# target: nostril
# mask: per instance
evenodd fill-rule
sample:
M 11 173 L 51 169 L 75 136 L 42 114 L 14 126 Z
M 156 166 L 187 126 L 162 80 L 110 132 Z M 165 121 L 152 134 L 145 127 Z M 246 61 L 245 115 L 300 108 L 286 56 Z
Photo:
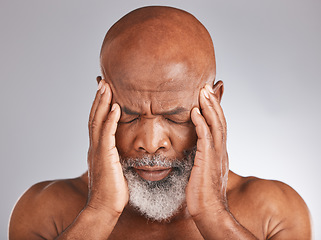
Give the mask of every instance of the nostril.
M 148 151 L 143 147 L 139 146 L 141 147 L 138 147 L 138 151 L 143 152 L 154 153 L 160 150 L 165 150 L 166 148 L 167 147 L 163 146 L 158 147 L 154 152 L 151 148 L 150 151 Z

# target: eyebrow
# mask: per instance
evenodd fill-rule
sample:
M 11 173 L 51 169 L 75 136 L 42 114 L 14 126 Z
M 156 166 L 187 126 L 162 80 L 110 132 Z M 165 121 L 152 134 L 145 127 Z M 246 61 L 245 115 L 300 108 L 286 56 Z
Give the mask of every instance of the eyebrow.
M 191 111 L 183 107 L 177 107 L 177 108 L 170 110 L 166 112 L 161 112 L 155 115 L 174 115 L 179 114 L 183 112 L 189 111 Z M 123 108 L 122 106 L 122 110 L 125 114 L 130 115 L 141 115 L 141 113 L 135 111 L 128 108 L 124 106 Z

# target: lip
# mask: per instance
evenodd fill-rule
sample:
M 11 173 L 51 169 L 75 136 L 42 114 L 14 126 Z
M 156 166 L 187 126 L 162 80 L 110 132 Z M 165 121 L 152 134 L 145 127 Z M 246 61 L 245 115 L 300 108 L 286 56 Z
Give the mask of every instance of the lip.
M 143 166 L 139 167 L 135 167 L 134 169 L 137 173 L 139 176 L 148 181 L 159 181 L 163 179 L 169 175 L 172 170 L 172 168 L 156 166 L 152 167 L 148 166 Z

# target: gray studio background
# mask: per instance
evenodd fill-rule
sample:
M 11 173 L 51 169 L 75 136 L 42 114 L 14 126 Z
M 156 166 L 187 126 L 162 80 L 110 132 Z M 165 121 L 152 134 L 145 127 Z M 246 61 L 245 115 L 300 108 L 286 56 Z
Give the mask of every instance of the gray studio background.
M 6 239 L 9 215 L 16 201 L 22 193 L 34 183 L 49 179 L 77 177 L 86 170 L 86 157 L 88 145 L 87 120 L 96 89 L 95 77 L 100 74 L 99 63 L 99 51 L 105 32 L 118 19 L 131 10 L 149 4 L 162 4 L 182 8 L 192 13 L 207 27 L 213 38 L 216 51 L 218 78 L 225 82 L 225 92 L 222 103 L 228 123 L 228 145 L 231 170 L 244 176 L 251 175 L 284 181 L 301 194 L 310 209 L 314 224 L 315 239 L 321 239 L 320 173 L 321 95 L 320 71 L 321 37 L 321 1 L 304 0 L 234 1 L 140 1 L 136 0 L 106 1 L 57 0 L 53 1 L 35 1 L 0 0 L 0 7 L 0 70 L 1 88 L 0 92 L 1 122 L 0 128 L 1 170 L 0 239 Z

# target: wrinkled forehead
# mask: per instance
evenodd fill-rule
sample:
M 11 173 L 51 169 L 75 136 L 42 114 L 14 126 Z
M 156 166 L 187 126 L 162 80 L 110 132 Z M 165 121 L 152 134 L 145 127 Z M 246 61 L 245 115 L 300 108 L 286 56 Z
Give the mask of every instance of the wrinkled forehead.
M 183 116 L 189 116 L 192 108 L 198 105 L 198 95 L 195 90 L 195 92 L 187 92 L 183 91 L 175 92 L 136 92 L 131 91 L 126 94 L 119 92 L 115 95 L 114 102 L 118 103 L 123 111 L 127 114 L 134 115 L 151 115 L 149 114 L 158 115 L 168 115 L 179 114 Z
M 199 91 L 201 87 L 201 84 L 196 84 L 196 81 L 192 81 L 188 84 L 185 78 L 177 76 L 178 77 L 161 78 L 158 80 L 149 81 L 131 78 L 124 80 L 111 82 L 111 86 L 113 93 L 113 101 L 119 103 L 121 107 L 129 107 L 133 110 L 143 112 L 147 109 L 151 110 L 153 114 L 164 111 L 168 111 L 178 107 L 181 107 L 190 110 L 198 104 Z

